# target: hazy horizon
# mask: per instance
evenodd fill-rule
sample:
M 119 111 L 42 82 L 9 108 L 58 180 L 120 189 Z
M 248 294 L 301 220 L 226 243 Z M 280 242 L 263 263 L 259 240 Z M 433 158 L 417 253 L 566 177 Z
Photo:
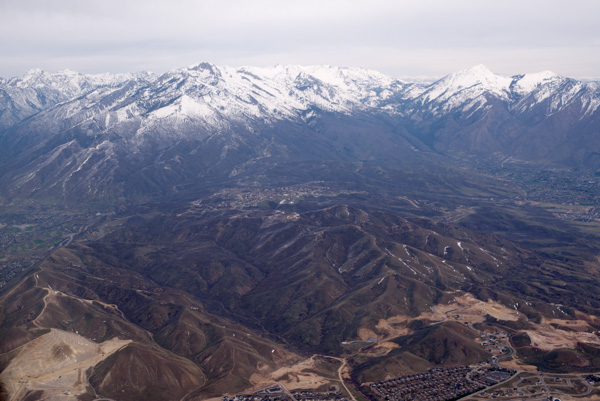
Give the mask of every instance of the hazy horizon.
M 495 73 L 508 76 L 547 70 L 576 79 L 600 77 L 600 33 L 596 19 L 600 11 L 600 3 L 590 0 L 577 0 L 566 5 L 558 0 L 485 2 L 470 0 L 450 2 L 432 0 L 418 3 L 377 0 L 368 2 L 355 0 L 318 2 L 314 0 L 303 2 L 263 0 L 248 2 L 237 0 L 217 1 L 213 0 L 164 2 L 158 0 L 119 2 L 115 0 L 78 2 L 73 0 L 44 1 L 34 0 L 26 2 L 0 2 L 0 76 L 6 78 L 19 76 L 36 67 L 51 72 L 69 69 L 83 73 L 149 71 L 159 73 L 205 61 L 235 67 L 246 65 L 266 67 L 278 64 L 333 65 L 373 69 L 394 77 L 421 77 L 436 78 L 482 63 Z

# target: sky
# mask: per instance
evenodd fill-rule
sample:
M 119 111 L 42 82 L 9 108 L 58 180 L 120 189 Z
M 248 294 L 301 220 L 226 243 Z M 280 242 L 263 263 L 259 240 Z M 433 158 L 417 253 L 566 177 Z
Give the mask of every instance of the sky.
M 512 75 L 548 70 L 573 78 L 600 78 L 600 0 L 367 0 L 195 0 L 0 0 L 0 77 L 20 76 L 34 67 L 51 72 L 69 69 L 85 73 L 148 71 L 157 73 L 206 61 L 219 65 L 238 66 L 267 66 L 293 64 L 308 65 L 323 64 L 374 69 L 394 77 L 438 77 L 479 64 L 484 64 L 497 74 Z

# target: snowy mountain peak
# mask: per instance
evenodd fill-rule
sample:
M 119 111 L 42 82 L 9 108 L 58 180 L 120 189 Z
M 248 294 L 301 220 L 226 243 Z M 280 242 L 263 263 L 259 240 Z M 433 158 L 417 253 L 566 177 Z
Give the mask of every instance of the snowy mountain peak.
M 211 63 L 206 62 L 202 62 L 180 69 L 175 70 L 178 71 L 192 71 L 205 72 L 214 73 L 219 70 L 219 67 Z
M 478 65 L 467 69 L 451 74 L 434 83 L 425 89 L 422 93 L 421 102 L 428 103 L 433 102 L 437 104 L 443 104 L 442 107 L 445 111 L 470 103 L 466 106 L 470 109 L 476 106 L 472 102 L 477 100 L 478 107 L 482 107 L 486 101 L 476 99 L 486 94 L 491 94 L 503 99 L 508 99 L 512 78 L 495 74 L 483 65 Z
M 561 80 L 563 78 L 561 76 L 551 71 L 546 70 L 541 72 L 528 74 L 520 75 L 514 77 L 513 88 L 514 91 L 520 94 L 530 93 L 531 92 L 542 85 L 555 81 Z
M 483 77 L 491 77 L 497 75 L 491 71 L 488 67 L 482 64 L 479 64 L 474 66 L 458 72 L 454 74 L 463 75 L 469 75 Z
M 99 86 L 118 84 L 131 79 L 144 76 L 149 77 L 149 73 L 138 73 L 116 74 L 105 73 L 101 74 L 84 74 L 68 69 L 53 73 L 47 72 L 39 68 L 35 68 L 30 70 L 21 77 L 14 77 L 6 81 L 8 85 L 15 88 L 26 89 L 30 88 L 39 89 L 45 89 L 52 88 L 62 91 L 71 91 L 70 96 L 75 92 L 81 92 L 89 90 Z
M 463 88 L 468 88 L 476 85 L 480 85 L 486 89 L 496 92 L 502 92 L 508 90 L 509 86 L 513 79 L 511 78 L 495 74 L 482 64 L 470 68 L 450 75 L 441 80 L 449 87 L 458 89 Z
M 19 87 L 25 87 L 41 83 L 40 81 L 44 79 L 44 78 L 48 79 L 49 74 L 45 72 L 39 68 L 34 68 L 36 69 L 31 69 L 25 73 L 22 77 L 15 77 L 10 80 L 10 82 L 15 83 Z
M 234 121 L 246 121 L 250 119 L 259 119 L 265 121 L 299 118 L 307 109 L 318 108 L 332 112 L 350 113 L 356 110 L 376 106 L 392 95 L 394 90 L 403 85 L 399 81 L 378 72 L 357 68 L 345 68 L 323 65 L 317 66 L 279 65 L 272 67 L 242 67 L 236 68 L 205 63 L 200 63 L 188 67 L 172 70 L 160 76 L 153 85 L 158 87 L 159 97 L 149 91 L 149 98 L 143 101 L 157 106 L 152 114 L 156 119 L 169 118 L 185 119 L 189 117 L 206 119 L 207 127 L 218 123 L 218 117 Z
M 59 74 L 67 75 L 71 75 L 71 76 L 75 75 L 79 75 L 81 74 L 68 68 L 59 72 Z
M 44 72 L 41 68 L 33 68 L 29 70 L 24 74 L 23 79 L 25 79 L 31 77 L 38 76 L 45 73 Z

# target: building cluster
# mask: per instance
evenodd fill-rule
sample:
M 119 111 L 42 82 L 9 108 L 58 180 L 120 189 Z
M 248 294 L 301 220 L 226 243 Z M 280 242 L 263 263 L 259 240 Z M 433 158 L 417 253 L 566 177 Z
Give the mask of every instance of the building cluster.
M 99 218 L 95 213 L 77 215 L 69 213 L 51 215 L 33 213 L 20 215 L 8 213 L 0 218 L 0 289 L 44 258 L 49 251 L 68 242 L 74 234 L 80 231 L 85 227 L 89 226 Z
M 224 401 L 291 401 L 290 397 L 284 394 L 278 395 L 261 395 L 247 394 L 249 395 L 243 394 L 245 395 L 238 395 L 231 397 L 224 396 L 222 399 Z
M 519 165 L 512 163 L 507 163 L 500 169 L 496 169 L 485 166 L 480 170 L 508 180 L 525 194 L 524 201 L 533 201 L 552 204 L 575 205 L 592 205 L 598 208 L 598 196 L 600 192 L 600 175 L 593 174 L 567 169 L 532 169 L 526 164 Z M 575 214 L 564 216 L 558 216 L 573 220 L 583 217 Z M 590 218 L 598 211 L 590 210 Z
M 329 391 L 297 390 L 287 391 L 279 385 L 274 385 L 274 386 L 261 390 L 251 394 L 242 394 L 231 397 L 224 396 L 221 401 L 348 401 L 348 399 L 341 394 L 337 386 L 332 386 Z
M 599 384 L 600 384 L 600 374 L 593 374 L 591 375 L 587 375 L 585 378 L 585 380 L 589 383 L 594 385 Z
M 574 211 L 563 213 L 557 213 L 556 216 L 562 219 L 571 221 L 586 222 L 592 222 L 600 220 L 600 207 L 592 207 L 587 210 L 583 211 Z
M 508 335 L 506 332 L 498 330 L 500 331 L 491 332 L 485 331 L 480 337 L 481 344 L 486 350 L 494 355 L 500 355 L 507 352 Z
M 43 258 L 40 256 L 32 256 L 25 260 L 21 260 L 5 262 L 0 262 L 0 290 L 9 282 L 20 275 L 24 271 L 33 266 Z
M 394 401 L 414 401 L 418 400 L 439 401 L 452 400 L 482 390 L 511 376 L 511 372 L 499 372 L 490 367 L 474 369 L 468 366 L 449 368 L 435 368 L 423 373 L 407 375 L 384 381 L 371 384 L 370 389 L 379 398 Z
M 228 209 L 242 209 L 250 207 L 255 207 L 265 202 L 270 202 L 275 205 L 293 204 L 306 197 L 331 197 L 346 194 L 367 194 L 362 191 L 334 190 L 325 186 L 320 182 L 272 188 L 264 187 L 226 188 L 214 194 L 209 199 L 203 199 L 192 202 L 192 209 L 196 208 L 206 211 Z

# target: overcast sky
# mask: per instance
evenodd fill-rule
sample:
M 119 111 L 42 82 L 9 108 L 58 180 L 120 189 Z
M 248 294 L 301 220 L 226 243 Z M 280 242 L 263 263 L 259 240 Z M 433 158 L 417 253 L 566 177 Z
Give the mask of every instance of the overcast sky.
M 23 75 L 29 69 L 38 67 L 51 72 L 69 68 L 83 73 L 120 72 L 147 70 L 158 73 L 204 61 L 229 66 L 291 64 L 326 64 L 374 69 L 395 77 L 418 76 L 436 77 L 482 63 L 498 74 L 510 75 L 547 70 L 575 78 L 600 77 L 600 1 L 596 0 L 371 0 L 367 1 L 349 0 L 169 0 L 0 0 L 0 77 Z

